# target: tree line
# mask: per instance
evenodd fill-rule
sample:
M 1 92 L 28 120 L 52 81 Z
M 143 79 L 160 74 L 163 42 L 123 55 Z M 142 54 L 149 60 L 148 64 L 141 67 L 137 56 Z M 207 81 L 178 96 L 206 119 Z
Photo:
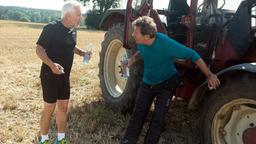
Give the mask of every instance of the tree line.
M 13 6 L 0 6 L 0 19 L 5 20 L 12 20 L 28 22 L 44 23 L 48 23 L 55 20 L 59 19 L 61 16 L 61 11 L 44 9 L 40 9 L 28 8 Z M 111 8 L 116 8 L 120 6 L 120 0 L 77 0 L 80 1 L 85 7 L 90 2 L 94 3 L 92 9 L 88 11 L 85 15 L 85 19 L 81 24 L 82 26 L 86 25 L 88 29 L 89 28 L 97 29 L 99 28 L 98 26 L 101 19 L 106 11 Z
M 61 12 L 56 10 L 35 9 L 31 8 L 27 8 L 11 6 L 0 6 L 0 19 L 5 20 L 12 20 L 28 22 L 46 23 L 59 19 L 61 15 Z

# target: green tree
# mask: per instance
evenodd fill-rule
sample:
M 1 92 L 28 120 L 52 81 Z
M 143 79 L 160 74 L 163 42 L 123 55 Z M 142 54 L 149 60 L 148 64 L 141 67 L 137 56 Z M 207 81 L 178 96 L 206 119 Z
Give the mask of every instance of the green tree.
M 21 12 L 17 10 L 13 10 L 15 11 L 10 11 L 9 14 L 9 18 L 15 20 L 19 20 L 22 16 L 22 12 Z
M 48 22 L 56 20 L 60 18 L 61 12 L 59 11 L 54 10 L 36 9 L 19 7 L 5 6 L 0 6 L 0 19 L 9 20 L 27 21 L 37 22 L 41 22 L 48 23 Z
M 99 13 L 100 14 L 101 14 L 105 13 L 108 9 L 113 8 L 119 7 L 120 3 L 119 4 L 120 0 L 79 0 L 81 1 L 85 4 L 88 4 L 89 1 L 92 1 L 93 3 L 93 11 L 95 11 Z
M 96 13 L 95 11 L 89 11 L 86 15 L 85 24 L 87 28 L 92 29 L 99 29 L 99 24 L 103 16 L 103 14 Z
M 0 6 L 0 19 L 7 20 L 8 18 L 8 9 L 2 9 Z
M 18 20 L 21 21 L 26 22 L 30 22 L 30 19 L 26 17 L 22 17 Z
M 31 21 L 34 22 L 40 22 L 41 20 L 41 16 L 40 12 L 33 12 L 35 13 L 31 13 Z

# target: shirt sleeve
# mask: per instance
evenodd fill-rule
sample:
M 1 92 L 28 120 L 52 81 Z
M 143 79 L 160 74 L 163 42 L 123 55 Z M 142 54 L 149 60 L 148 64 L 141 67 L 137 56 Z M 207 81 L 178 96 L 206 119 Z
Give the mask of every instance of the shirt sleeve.
M 50 25 L 46 25 L 43 29 L 41 33 L 37 42 L 35 43 L 43 47 L 44 49 L 48 49 L 50 47 L 51 39 L 52 39 L 51 37 L 52 33 L 51 35 L 52 32 L 51 27 Z
M 200 57 L 198 53 L 192 49 L 185 46 L 168 37 L 169 38 L 165 38 L 165 39 L 167 42 L 167 51 L 168 55 L 172 58 L 184 59 L 188 60 L 190 59 L 193 63 L 199 59 L 200 59 Z

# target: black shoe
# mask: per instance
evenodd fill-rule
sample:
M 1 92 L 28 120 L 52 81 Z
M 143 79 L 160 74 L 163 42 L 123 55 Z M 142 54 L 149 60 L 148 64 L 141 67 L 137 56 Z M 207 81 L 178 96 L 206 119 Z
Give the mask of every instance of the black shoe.
M 120 144 L 128 144 L 130 142 L 126 139 L 122 139 L 124 140 L 121 140 Z

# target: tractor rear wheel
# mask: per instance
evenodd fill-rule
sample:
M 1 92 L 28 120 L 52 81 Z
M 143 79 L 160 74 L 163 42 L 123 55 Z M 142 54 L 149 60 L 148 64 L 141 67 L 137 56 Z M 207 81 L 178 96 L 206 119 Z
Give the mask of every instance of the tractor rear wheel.
M 236 75 L 235 79 L 231 79 L 223 84 L 222 84 L 220 88 L 210 94 L 208 99 L 206 103 L 204 103 L 201 116 L 201 121 L 202 143 L 207 144 L 250 144 L 255 143 L 256 131 L 256 76 L 252 74 L 245 74 L 241 75 Z
M 130 73 L 128 78 L 123 77 L 120 72 L 120 62 L 124 56 L 129 57 L 133 55 L 136 51 L 136 48 L 129 50 L 124 48 L 123 43 L 124 27 L 119 24 L 113 26 L 105 35 L 104 40 L 102 43 L 102 48 L 100 54 L 99 72 L 100 84 L 102 91 L 102 95 L 106 103 L 113 111 L 118 112 L 124 113 L 131 112 L 134 106 L 134 102 L 139 84 L 142 76 L 143 67 L 142 62 L 138 62 L 133 65 L 129 68 L 129 73 Z

